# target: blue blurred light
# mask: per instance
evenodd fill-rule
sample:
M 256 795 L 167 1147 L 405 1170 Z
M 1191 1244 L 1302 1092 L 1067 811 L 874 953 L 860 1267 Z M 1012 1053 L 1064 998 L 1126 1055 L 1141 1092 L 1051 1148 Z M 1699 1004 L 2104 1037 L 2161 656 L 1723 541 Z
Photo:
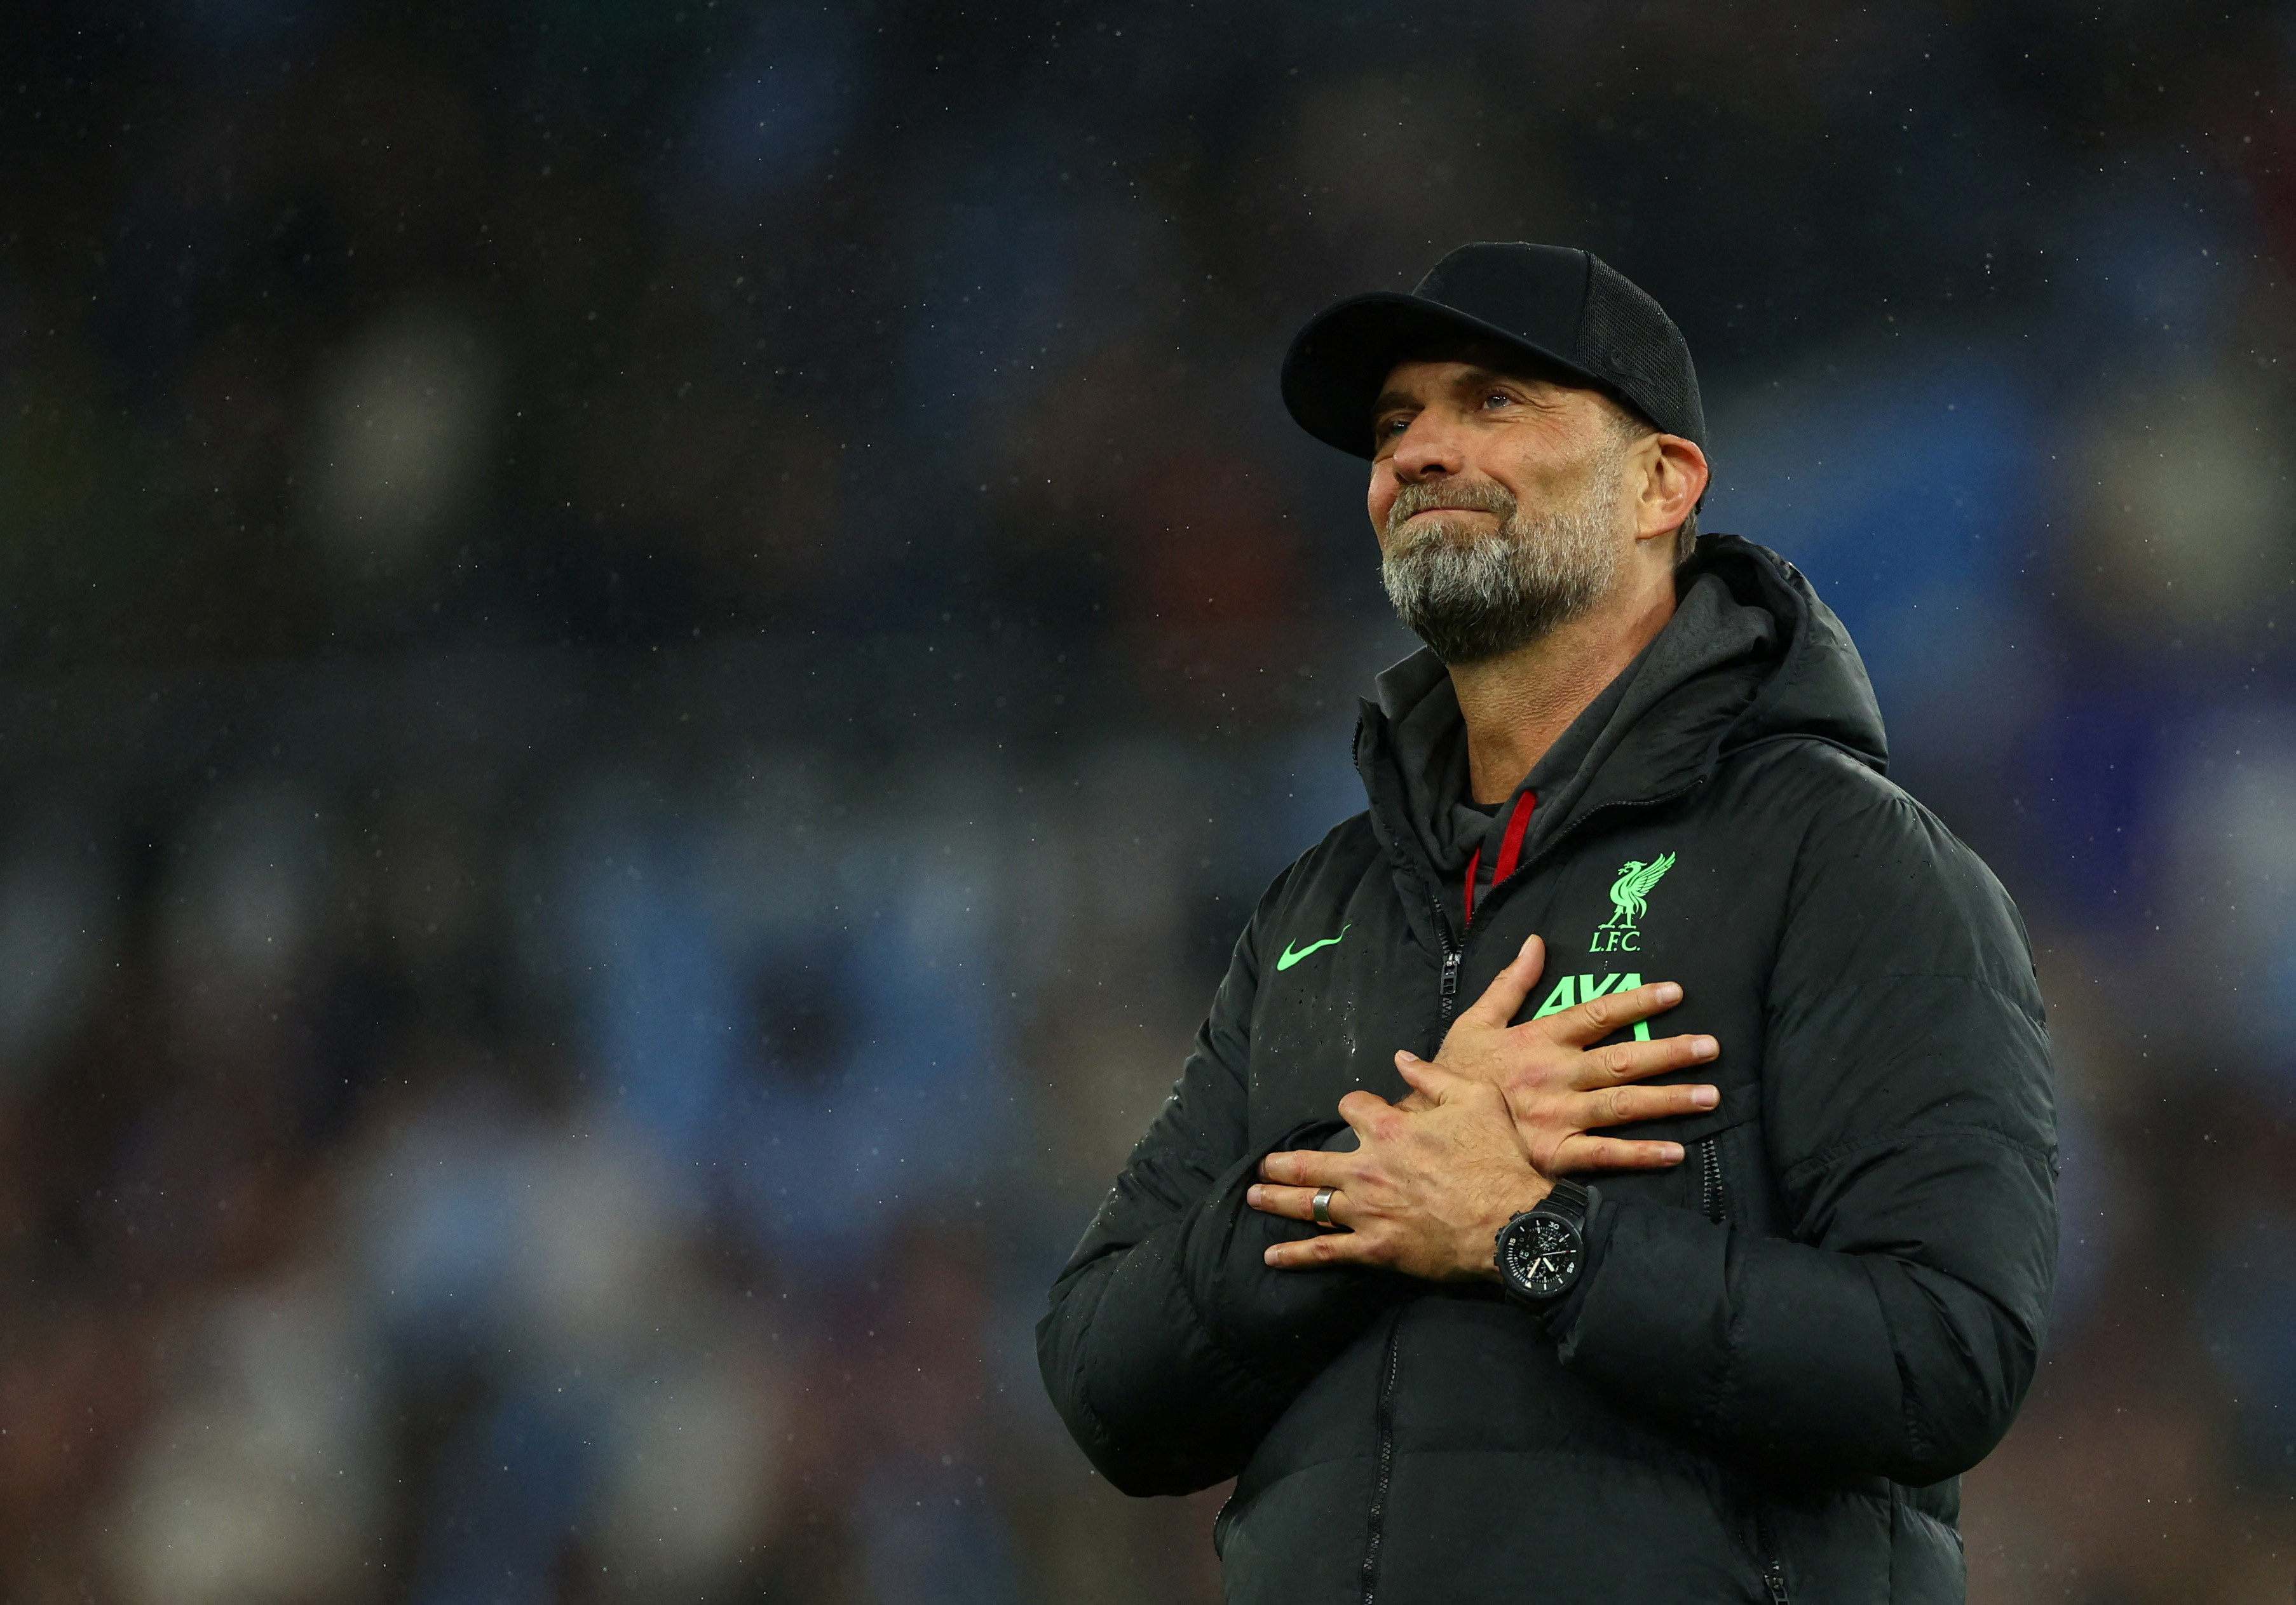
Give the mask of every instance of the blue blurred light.
M 981 1487 L 980 1478 L 917 1470 L 887 1473 L 870 1479 L 856 1513 L 863 1571 L 873 1599 L 919 1605 L 996 1605 L 1021 1597 L 1010 1534 Z
M 1076 220 L 1072 206 L 1046 182 L 1041 152 L 1029 146 L 980 164 L 967 172 L 966 196 L 951 200 L 936 192 L 918 209 L 913 225 L 922 291 L 913 315 L 903 359 L 914 422 L 934 443 L 948 445 L 973 437 L 976 407 L 1022 391 L 1039 373 L 1062 324 L 1075 266 Z
M 776 863 L 731 869 L 701 845 L 706 834 L 691 821 L 628 820 L 591 837 L 570 865 L 573 956 L 593 982 L 585 1001 L 590 1045 L 616 1103 L 648 1136 L 686 1186 L 685 1209 L 701 1208 L 710 1176 L 748 1226 L 787 1260 L 820 1267 L 864 1262 L 908 1213 L 977 1197 L 1011 1125 L 1010 1096 L 996 1067 L 991 989 L 995 965 L 978 889 L 956 884 L 925 845 L 898 825 L 855 842 L 837 908 L 811 907 L 805 866 Z M 798 993 L 816 1012 L 793 1062 L 767 1019 Z M 812 841 L 815 861 L 840 857 L 832 843 Z
M 584 960 L 599 982 L 591 1000 L 595 1044 L 619 1105 L 685 1177 L 708 1145 L 735 1059 L 734 1027 L 741 1009 L 737 983 L 713 922 L 707 876 L 691 824 L 669 821 L 654 827 L 632 823 L 604 839 L 577 871 L 573 898 Z
M 2045 695 L 2041 634 L 2017 579 L 2037 551 L 2048 421 L 2041 402 L 2000 355 L 1929 350 L 1809 370 L 1721 416 L 1716 455 L 1720 479 L 1702 523 L 1774 546 L 1798 566 L 1851 632 L 1869 670 L 1890 731 L 1893 758 L 1927 775 L 1993 769 Z
M 2255 235 L 2238 191 L 2202 165 L 2179 170 L 2164 162 L 2161 169 L 2123 180 L 2093 195 L 2070 227 L 2070 243 L 2054 254 L 2055 335 L 2078 381 L 2092 379 L 2098 369 L 2125 370 L 2157 360 L 2212 356 L 2218 348 L 2249 267 L 2243 240 Z
M 688 206 L 703 220 L 729 225 L 751 221 L 764 206 L 817 177 L 857 123 L 862 99 L 863 61 L 851 14 L 833 8 L 791 5 L 775 8 L 758 20 L 743 57 L 706 86 L 693 111 L 684 148 L 689 178 Z
M 745 1085 L 726 1110 L 719 1150 L 732 1196 L 751 1227 L 789 1262 L 819 1272 L 865 1264 L 906 1216 L 946 1217 L 958 1207 L 969 1214 L 1003 1155 L 1013 1121 L 1010 1094 L 996 1067 L 991 996 L 994 950 L 978 911 L 930 873 L 904 876 L 893 865 L 923 856 L 898 853 L 898 843 L 883 880 L 867 890 L 836 940 L 822 930 L 808 934 L 808 958 L 829 957 L 844 1027 L 844 1047 L 824 1073 L 803 1077 L 767 1052 L 752 1061 Z M 790 973 L 792 954 L 751 948 L 767 979 Z
M 485 1406 L 458 1430 L 441 1453 L 436 1494 L 424 1530 L 412 1597 L 420 1605 L 544 1605 L 559 1598 L 559 1569 L 562 1553 L 592 1503 L 603 1415 L 587 1389 L 537 1383 L 519 1388 Z
M 2198 1304 L 2197 1319 L 2210 1357 L 2232 1395 L 2237 1442 L 2251 1471 L 2284 1490 L 2296 1486 L 2296 1217 L 2266 1208 L 2236 1224 L 2215 1242 Z
M 1776 394 L 1725 414 L 1716 453 L 1721 479 L 1702 523 L 1772 545 L 1798 565 L 1858 639 L 1878 679 L 1898 665 L 1875 660 L 1891 651 L 1918 652 L 1918 643 L 1882 649 L 1899 614 L 1926 596 L 1986 594 L 2005 588 L 2030 550 L 2040 463 L 2036 402 L 2003 362 L 1983 356 L 1811 373 Z
M 178 34 L 220 56 L 314 41 L 334 19 L 340 0 L 175 0 L 170 20 Z

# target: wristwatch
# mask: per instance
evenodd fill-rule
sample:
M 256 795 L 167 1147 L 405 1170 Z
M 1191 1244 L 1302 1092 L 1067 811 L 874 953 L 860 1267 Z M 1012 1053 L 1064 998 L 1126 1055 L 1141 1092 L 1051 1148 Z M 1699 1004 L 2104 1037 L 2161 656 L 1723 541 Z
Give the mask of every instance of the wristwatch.
M 1496 1235 L 1495 1262 L 1508 1294 L 1534 1305 L 1546 1303 L 1565 1293 L 1577 1281 L 1583 1261 L 1585 1224 L 1595 1200 L 1594 1191 L 1568 1178 L 1555 1180 L 1548 1195 L 1529 1210 L 1514 1216 Z

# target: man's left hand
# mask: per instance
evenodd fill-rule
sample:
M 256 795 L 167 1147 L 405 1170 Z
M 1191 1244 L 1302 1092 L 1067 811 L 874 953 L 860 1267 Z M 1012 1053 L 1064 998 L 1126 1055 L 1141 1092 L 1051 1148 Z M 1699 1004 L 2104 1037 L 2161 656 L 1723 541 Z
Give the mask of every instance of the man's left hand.
M 1319 1188 L 1333 1188 L 1327 1212 L 1339 1231 L 1267 1249 L 1265 1262 L 1283 1269 L 1346 1264 L 1380 1266 L 1429 1280 L 1493 1279 L 1495 1235 L 1515 1215 L 1534 1206 L 1552 1188 L 1522 1151 L 1504 1094 L 1496 1087 L 1415 1059 L 1402 1067 L 1405 1077 L 1427 1103 L 1407 1111 L 1369 1092 L 1356 1091 L 1340 1101 L 1338 1110 L 1361 1141 L 1356 1151 L 1292 1151 L 1268 1155 L 1246 1200 L 1255 1209 L 1294 1219 L 1313 1220 L 1313 1200 Z

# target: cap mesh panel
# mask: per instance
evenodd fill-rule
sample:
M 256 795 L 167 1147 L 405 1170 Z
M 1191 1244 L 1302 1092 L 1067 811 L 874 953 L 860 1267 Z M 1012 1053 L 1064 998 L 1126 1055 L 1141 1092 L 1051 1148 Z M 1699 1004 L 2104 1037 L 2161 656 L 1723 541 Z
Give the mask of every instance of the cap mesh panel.
M 1578 359 L 1582 365 L 1606 376 L 1662 430 L 1703 442 L 1705 421 L 1685 339 L 1654 299 L 1598 258 L 1591 259 L 1592 275 L 1578 333 Z

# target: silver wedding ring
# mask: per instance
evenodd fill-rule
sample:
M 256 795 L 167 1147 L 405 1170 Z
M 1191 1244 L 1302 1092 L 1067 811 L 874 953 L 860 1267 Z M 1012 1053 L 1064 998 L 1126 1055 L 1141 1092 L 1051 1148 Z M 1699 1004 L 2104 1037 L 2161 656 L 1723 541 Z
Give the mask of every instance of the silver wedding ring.
M 1325 1227 L 1334 1226 L 1334 1223 L 1330 1213 L 1330 1205 L 1336 1189 L 1329 1185 L 1318 1190 L 1314 1195 L 1312 1202 L 1312 1217 L 1316 1224 Z

